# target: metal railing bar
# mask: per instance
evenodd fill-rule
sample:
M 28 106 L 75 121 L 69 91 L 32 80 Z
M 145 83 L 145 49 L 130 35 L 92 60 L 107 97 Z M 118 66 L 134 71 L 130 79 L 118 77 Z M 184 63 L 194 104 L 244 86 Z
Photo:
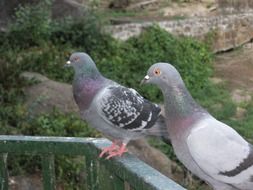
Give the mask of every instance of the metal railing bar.
M 104 164 L 109 171 L 110 171 L 125 181 L 127 181 L 130 185 L 136 189 L 153 190 L 186 190 L 184 188 L 172 180 L 162 174 L 148 165 L 141 161 L 133 155 L 126 153 L 123 157 L 119 158 L 119 157 L 114 158 L 110 160 L 101 159 L 99 164 Z M 103 139 L 94 142 L 93 146 L 94 146 L 99 150 L 106 146 L 110 145 L 110 141 Z M 98 151 L 94 152 L 94 151 L 89 154 L 96 153 L 92 156 L 97 157 L 98 155 Z
M 84 155 L 88 153 L 89 152 L 87 144 L 92 144 L 97 141 L 97 139 L 91 138 L 84 138 L 62 137 L 42 137 L 20 136 L 10 136 L 0 135 L 0 153 L 4 153 L 21 154 L 52 154 L 69 155 L 73 156 L 78 155 Z
M 97 159 L 92 159 L 92 156 L 91 158 L 89 154 L 87 157 L 86 155 L 85 161 L 86 159 L 86 164 L 87 180 L 87 184 L 88 188 L 86 189 L 93 190 L 98 190 L 99 184 L 98 177 L 98 173 L 97 169 L 98 171 L 97 164 L 98 164 L 96 160 Z
M 78 155 L 82 155 L 86 157 L 86 167 L 93 166 L 97 163 L 102 164 L 106 167 L 106 169 L 123 180 L 128 182 L 130 186 L 136 189 L 155 190 L 186 190 L 176 183 L 152 168 L 135 157 L 129 154 L 124 154 L 123 158 L 114 158 L 110 160 L 98 159 L 98 155 L 102 148 L 110 145 L 110 141 L 105 139 L 83 138 L 61 137 L 37 137 L 15 136 L 0 136 L 0 153 L 9 153 L 22 154 L 26 153 L 31 154 L 49 154 Z M 97 170 L 93 168 L 93 171 Z M 95 182 L 97 181 L 95 178 Z
M 7 162 L 7 158 L 8 154 L 7 153 L 3 153 L 1 154 L 0 155 L 0 190 L 8 190 L 8 177 Z
M 55 162 L 54 155 L 50 154 L 51 155 L 42 155 L 42 172 L 43 182 L 43 186 L 45 190 L 55 190 L 56 185 L 55 180 Z

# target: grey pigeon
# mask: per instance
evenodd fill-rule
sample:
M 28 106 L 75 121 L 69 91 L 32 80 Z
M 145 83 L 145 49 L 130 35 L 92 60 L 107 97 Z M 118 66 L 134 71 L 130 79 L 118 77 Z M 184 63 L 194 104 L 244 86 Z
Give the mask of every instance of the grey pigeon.
M 186 88 L 184 83 L 178 71 L 171 65 L 167 63 L 156 63 L 150 67 L 142 83 L 148 83 L 157 85 L 161 90 L 163 94 L 165 103 L 165 114 L 168 132 L 176 155 L 181 162 L 193 173 L 205 181 L 216 190 L 253 190 L 253 146 L 250 144 L 233 129 L 227 125 L 217 120 L 204 109 L 196 103 Z
M 101 152 L 100 157 L 102 157 L 105 153 L 109 153 L 108 159 L 115 156 L 120 156 L 127 151 L 126 146 L 130 140 L 140 138 L 146 135 L 160 135 L 160 124 L 155 124 L 157 120 L 161 117 L 161 110 L 159 106 L 150 102 L 144 98 L 133 89 L 125 87 L 117 83 L 102 76 L 91 57 L 85 53 L 76 52 L 72 54 L 67 64 L 68 65 L 74 67 L 75 72 L 73 84 L 73 90 L 74 98 L 80 110 L 81 117 L 89 123 L 93 127 L 107 136 L 109 136 L 115 140 L 110 147 L 107 147 Z

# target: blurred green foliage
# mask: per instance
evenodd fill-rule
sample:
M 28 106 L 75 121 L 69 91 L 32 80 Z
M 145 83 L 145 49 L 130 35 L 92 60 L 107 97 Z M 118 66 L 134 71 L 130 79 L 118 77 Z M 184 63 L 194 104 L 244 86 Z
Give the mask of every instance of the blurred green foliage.
M 24 6 L 19 6 L 19 7 L 15 13 L 15 19 L 16 19 L 14 23 L 10 25 L 8 33 L 6 34 L 5 45 L 7 45 L 15 48 L 18 47 L 22 48 L 26 48 L 31 46 L 40 45 L 46 42 L 48 39 L 52 31 L 50 30 L 51 24 L 50 14 L 51 14 L 50 8 L 51 6 L 51 1 L 44 1 L 40 3 L 32 6 L 28 5 Z
M 187 86 L 195 96 L 196 95 L 210 84 L 208 79 L 212 72 L 211 63 L 212 59 L 212 55 L 205 45 L 191 38 L 173 36 L 157 26 L 153 26 L 146 29 L 140 36 L 131 38 L 119 46 L 113 56 L 109 55 L 109 57 L 98 58 L 94 56 L 98 63 L 101 64 L 101 69 L 105 75 L 111 76 L 116 80 L 126 85 L 139 89 L 150 99 L 154 101 L 162 101 L 161 94 L 157 89 L 146 87 L 141 90 L 139 86 L 139 82 L 146 73 L 146 72 L 151 65 L 157 62 L 169 62 L 177 68 L 182 75 Z M 113 70 L 108 74 L 108 65 Z
M 100 70 L 105 76 L 129 87 L 135 88 L 148 99 L 157 102 L 162 102 L 162 94 L 156 87 L 150 86 L 140 87 L 139 83 L 150 66 L 156 62 L 170 62 L 178 69 L 193 97 L 219 119 L 229 123 L 238 124 L 238 130 L 248 138 L 252 133 L 245 133 L 253 123 L 252 113 L 253 109 L 249 106 L 248 116 L 238 123 L 230 118 L 234 116 L 236 107 L 222 85 L 214 85 L 208 80 L 212 75 L 212 54 L 208 49 L 207 45 L 189 37 L 175 37 L 157 26 L 148 27 L 141 35 L 122 42 L 113 39 L 110 35 L 103 32 L 103 22 L 99 15 L 91 10 L 85 10 L 85 16 L 79 19 L 67 18 L 60 21 L 51 20 L 50 1 L 46 1 L 34 6 L 19 7 L 16 13 L 16 19 L 5 33 L 1 33 L 0 40 L 0 104 L 0 134 L 40 135 L 47 136 L 74 136 L 83 137 L 100 135 L 96 131 L 90 128 L 76 116 L 69 113 L 67 117 L 57 109 L 47 114 L 32 117 L 24 104 L 23 87 L 31 85 L 36 81 L 27 81 L 19 76 L 24 71 L 31 71 L 38 72 L 54 80 L 71 83 L 74 71 L 64 69 L 63 66 L 71 53 L 77 51 L 87 52 L 96 62 Z M 66 176 L 63 171 L 71 169 L 80 172 L 80 163 L 72 164 L 73 162 L 66 158 L 59 158 L 57 171 L 59 179 L 73 185 L 78 180 L 76 175 Z M 11 169 L 13 174 L 31 170 L 32 166 L 39 167 L 38 159 L 34 158 L 24 168 L 20 169 L 25 159 L 13 158 Z M 166 145 L 155 142 L 152 143 L 159 148 L 176 161 L 172 148 Z

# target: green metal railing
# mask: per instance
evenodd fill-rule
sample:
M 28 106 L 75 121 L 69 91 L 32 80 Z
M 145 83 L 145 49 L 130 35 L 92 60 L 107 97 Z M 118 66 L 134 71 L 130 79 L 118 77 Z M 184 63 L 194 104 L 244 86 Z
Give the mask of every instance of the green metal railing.
M 0 136 L 0 190 L 8 190 L 8 174 L 7 165 L 8 159 L 7 155 L 10 154 L 21 155 L 25 154 L 40 155 L 42 159 L 42 164 L 41 162 L 42 169 L 43 185 L 45 190 L 51 190 L 55 189 L 55 178 L 54 155 L 84 156 L 85 160 L 87 177 L 86 184 L 84 184 L 84 189 L 93 190 L 185 190 L 183 188 L 157 171 L 130 154 L 126 154 L 121 158 L 116 158 L 109 160 L 101 159 L 97 158 L 99 153 L 103 147 L 110 145 L 110 141 L 105 139 L 83 138 L 57 137 L 41 137 L 19 136 Z

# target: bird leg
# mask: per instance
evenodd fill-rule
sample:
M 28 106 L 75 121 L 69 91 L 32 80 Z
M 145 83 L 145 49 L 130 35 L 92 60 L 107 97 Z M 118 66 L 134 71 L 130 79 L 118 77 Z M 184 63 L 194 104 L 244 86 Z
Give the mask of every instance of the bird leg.
M 121 144 L 115 151 L 113 151 L 109 152 L 109 155 L 105 158 L 108 159 L 109 159 L 113 157 L 117 156 L 121 157 L 123 153 L 127 152 L 128 151 L 126 147 L 126 144 L 122 143 Z

